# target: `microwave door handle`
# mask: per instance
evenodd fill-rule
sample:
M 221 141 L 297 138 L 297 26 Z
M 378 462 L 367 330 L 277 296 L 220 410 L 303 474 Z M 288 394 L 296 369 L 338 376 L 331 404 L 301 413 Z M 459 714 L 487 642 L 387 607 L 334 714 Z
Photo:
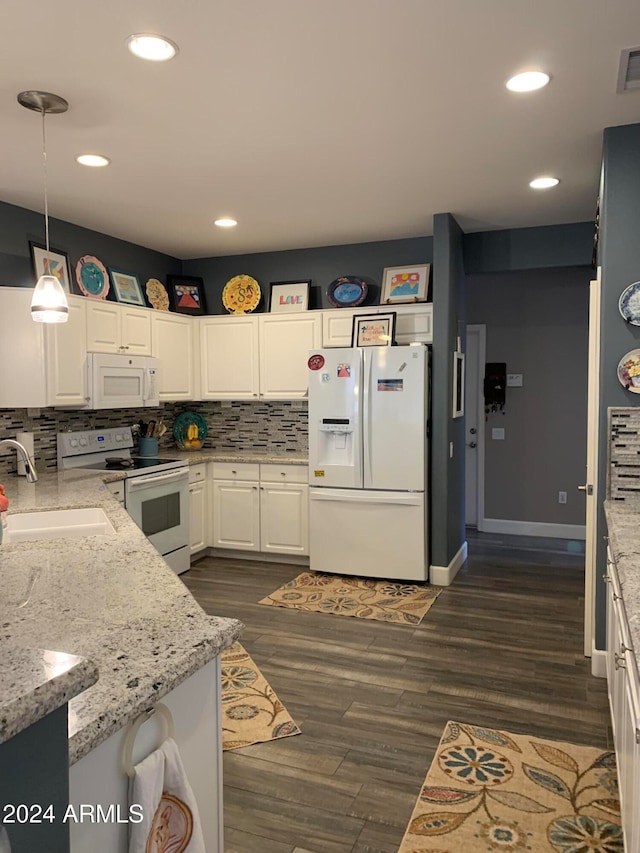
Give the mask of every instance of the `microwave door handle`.
M 188 471 L 178 471 L 165 474 L 157 474 L 146 476 L 130 478 L 130 482 L 127 483 L 128 490 L 133 491 L 158 484 L 163 483 L 167 483 L 177 481 L 181 479 L 188 479 Z
M 149 397 L 149 375 L 148 368 L 145 367 L 143 371 L 143 388 L 142 395 L 143 403 L 146 403 Z

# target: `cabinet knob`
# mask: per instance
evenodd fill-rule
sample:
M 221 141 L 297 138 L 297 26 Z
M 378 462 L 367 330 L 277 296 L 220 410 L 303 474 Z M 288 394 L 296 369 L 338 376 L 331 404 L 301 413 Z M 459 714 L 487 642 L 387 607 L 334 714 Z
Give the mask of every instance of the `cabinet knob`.
M 607 573 L 603 573 L 602 576 L 603 579 L 605 583 L 609 583 L 611 582 L 611 578 L 610 577 Z
M 252 490 L 257 490 L 257 486 L 252 486 Z
M 231 473 L 235 475 L 237 472 L 236 470 L 232 470 Z

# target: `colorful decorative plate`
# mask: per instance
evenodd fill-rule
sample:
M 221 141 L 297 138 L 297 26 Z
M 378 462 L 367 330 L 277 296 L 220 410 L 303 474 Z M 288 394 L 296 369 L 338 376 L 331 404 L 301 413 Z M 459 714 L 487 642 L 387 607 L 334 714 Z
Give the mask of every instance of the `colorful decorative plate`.
M 157 310 L 164 311 L 169 311 L 169 297 L 165 286 L 157 278 L 150 278 L 146 283 L 146 289 L 147 297 L 151 306 Z
M 206 421 L 200 414 L 193 412 L 184 412 L 176 417 L 173 426 L 173 434 L 177 444 L 182 450 L 200 450 L 207 435 L 208 430 Z
M 618 378 L 621 384 L 628 390 L 634 393 L 640 393 L 640 349 L 634 349 L 623 356 L 618 365 L 617 372 Z
M 367 292 L 367 284 L 360 278 L 353 276 L 342 276 L 333 281 L 329 286 L 327 293 L 330 302 L 336 307 L 354 307 L 360 305 L 365 299 Z
M 619 299 L 619 311 L 623 318 L 629 323 L 633 325 L 640 325 L 640 281 L 632 284 L 624 290 Z
M 85 296 L 100 299 L 105 299 L 109 291 L 110 287 L 109 277 L 106 269 L 100 260 L 93 256 L 85 255 L 78 260 L 75 271 L 77 282 L 81 291 Z
M 222 297 L 223 305 L 231 314 L 242 314 L 254 311 L 260 302 L 261 294 L 260 286 L 256 279 L 246 274 L 242 274 L 234 277 L 227 282 L 223 290 Z

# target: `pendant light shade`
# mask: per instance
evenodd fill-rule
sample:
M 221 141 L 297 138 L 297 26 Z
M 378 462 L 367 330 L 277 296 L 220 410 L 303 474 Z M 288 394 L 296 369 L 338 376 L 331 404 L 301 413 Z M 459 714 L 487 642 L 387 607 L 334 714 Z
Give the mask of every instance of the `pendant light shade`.
M 59 280 L 54 275 L 46 274 L 39 277 L 34 291 L 31 303 L 31 316 L 34 321 L 45 323 L 65 323 L 68 319 L 68 304 L 65 292 Z M 42 146 L 44 177 L 44 205 L 46 248 L 46 254 L 44 258 L 45 271 L 51 262 L 48 256 L 50 250 L 49 243 L 48 195 L 47 190 L 47 164 L 45 126 L 45 115 L 51 113 L 62 113 L 67 111 L 68 103 L 64 98 L 51 93 L 40 91 L 24 91 L 17 96 L 18 102 L 24 107 L 42 114 Z

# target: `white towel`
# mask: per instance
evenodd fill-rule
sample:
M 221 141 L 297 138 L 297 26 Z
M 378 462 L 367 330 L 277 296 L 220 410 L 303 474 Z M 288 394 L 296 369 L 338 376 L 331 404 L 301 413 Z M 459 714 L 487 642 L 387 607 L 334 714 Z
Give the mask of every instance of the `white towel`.
M 135 767 L 135 776 L 130 780 L 129 793 L 130 805 L 139 804 L 143 808 L 144 820 L 137 824 L 129 823 L 129 853 L 206 853 L 203 835 L 195 797 L 187 779 L 177 746 L 173 739 L 167 739 L 161 746 Z

